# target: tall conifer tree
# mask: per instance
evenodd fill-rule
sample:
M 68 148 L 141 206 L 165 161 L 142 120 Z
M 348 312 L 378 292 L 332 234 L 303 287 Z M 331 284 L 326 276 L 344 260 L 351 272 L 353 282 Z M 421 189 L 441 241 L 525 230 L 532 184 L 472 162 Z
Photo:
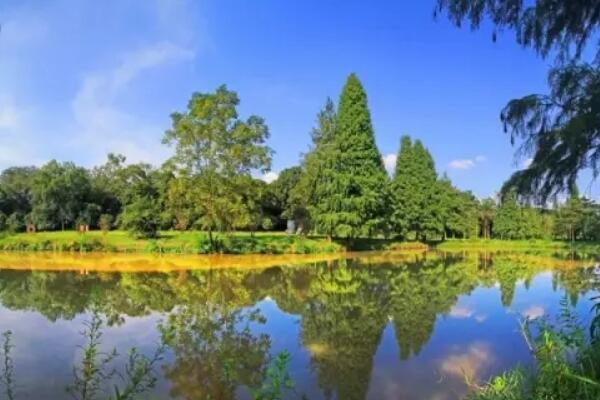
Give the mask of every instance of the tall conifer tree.
M 443 216 L 440 210 L 440 196 L 434 162 L 429 152 L 419 140 L 412 143 L 410 137 L 404 136 L 401 140 L 401 146 L 398 154 L 395 174 L 391 186 L 392 216 L 391 220 L 394 232 L 403 237 L 412 232 L 420 239 L 422 235 L 432 234 L 441 235 L 444 227 Z
M 333 234 L 344 237 L 356 237 L 360 235 L 370 235 L 382 228 L 386 218 L 386 192 L 388 177 L 384 167 L 382 158 L 376 146 L 365 90 L 355 74 L 350 74 L 340 96 L 336 129 L 333 141 L 335 150 L 332 152 L 331 179 L 328 183 L 331 196 L 328 206 L 318 218 L 334 228 Z

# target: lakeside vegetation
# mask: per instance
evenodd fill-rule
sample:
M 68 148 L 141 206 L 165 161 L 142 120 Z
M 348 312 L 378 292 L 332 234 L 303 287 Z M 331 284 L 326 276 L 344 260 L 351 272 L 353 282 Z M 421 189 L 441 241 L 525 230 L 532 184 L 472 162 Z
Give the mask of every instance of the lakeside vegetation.
M 312 143 L 300 166 L 285 169 L 271 184 L 253 177 L 254 173 L 269 170 L 272 152 L 266 145 L 268 130 L 263 119 L 255 116 L 242 121 L 237 114 L 238 96 L 223 85 L 213 93 L 194 93 L 185 112 L 172 114 L 173 127 L 165 133 L 164 142 L 175 147 L 174 156 L 158 168 L 145 163 L 127 164 L 124 155 L 109 154 L 106 164 L 89 169 L 53 160 L 41 167 L 14 167 L 0 173 L 0 230 L 5 231 L 0 241 L 0 250 L 107 251 L 147 251 L 151 252 L 257 254 L 307 253 L 415 247 L 411 242 L 444 240 L 450 238 L 483 239 L 600 241 L 600 205 L 578 193 L 577 185 L 571 185 L 566 201 L 539 205 L 518 196 L 512 189 L 495 198 L 477 199 L 471 192 L 458 190 L 446 175 L 438 175 L 433 158 L 424 144 L 405 135 L 401 139 L 394 173 L 389 177 L 376 145 L 365 90 L 355 74 L 350 74 L 343 89 L 337 107 L 329 98 L 317 118 L 317 125 L 311 133 Z M 287 227 L 288 235 L 273 234 L 269 231 L 283 232 Z

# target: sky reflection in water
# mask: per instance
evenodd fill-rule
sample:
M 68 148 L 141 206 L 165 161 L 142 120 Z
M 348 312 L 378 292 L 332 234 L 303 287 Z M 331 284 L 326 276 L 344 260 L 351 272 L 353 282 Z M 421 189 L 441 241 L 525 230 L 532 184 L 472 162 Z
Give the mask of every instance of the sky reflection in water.
M 592 262 L 580 263 L 521 254 L 486 255 L 474 253 L 465 255 L 421 254 L 383 256 L 254 268 L 180 270 L 167 272 L 90 272 L 30 270 L 0 269 L 0 330 L 13 330 L 13 354 L 17 384 L 17 398 L 70 398 L 64 389 L 72 380 L 72 365 L 77 362 L 82 339 L 79 333 L 94 308 L 110 323 L 103 333 L 103 348 L 115 347 L 123 354 L 131 345 L 150 355 L 163 339 L 169 346 L 152 398 L 221 399 L 247 398 L 247 386 L 257 384 L 270 356 L 286 349 L 292 357 L 289 369 L 297 387 L 288 398 L 331 399 L 457 399 L 465 394 L 464 375 L 479 382 L 518 363 L 527 365 L 532 361 L 519 331 L 518 319 L 556 315 L 561 298 L 566 296 L 583 320 L 590 320 L 590 298 L 599 286 L 599 274 Z

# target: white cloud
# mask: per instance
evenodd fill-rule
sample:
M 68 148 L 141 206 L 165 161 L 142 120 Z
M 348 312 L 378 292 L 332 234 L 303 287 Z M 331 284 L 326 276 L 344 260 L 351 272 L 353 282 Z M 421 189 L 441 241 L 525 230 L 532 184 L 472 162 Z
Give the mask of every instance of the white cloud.
M 275 172 L 271 171 L 262 175 L 259 179 L 260 179 L 268 183 L 270 183 L 274 181 L 278 178 L 279 174 Z
M 397 160 L 397 156 L 398 155 L 391 153 L 384 156 L 383 155 L 383 159 L 384 165 L 387 171 L 391 174 L 394 172 Z
M 523 160 L 522 164 L 522 168 L 525 169 L 529 167 L 533 161 L 533 158 L 528 158 L 524 160 Z
M 532 305 L 526 309 L 521 312 L 522 316 L 530 320 L 533 320 L 542 317 L 545 313 L 545 311 L 543 307 L 539 305 Z
M 473 160 L 467 159 L 458 159 L 450 162 L 448 166 L 452 169 L 468 170 L 475 166 L 475 162 Z
M 473 381 L 477 382 L 482 380 L 486 370 L 493 364 L 495 357 L 489 344 L 485 342 L 475 342 L 470 345 L 462 352 L 457 352 L 449 355 L 440 361 L 440 371 L 444 374 L 459 379 L 465 379 L 466 376 Z
M 461 319 L 470 318 L 474 313 L 472 309 L 469 307 L 456 305 L 451 308 L 451 309 L 449 313 L 450 316 L 454 318 Z
M 125 154 L 130 162 L 143 161 L 158 163 L 164 159 L 166 150 L 160 143 L 160 136 L 164 128 L 150 125 L 115 104 L 120 94 L 124 92 L 132 81 L 140 77 L 145 71 L 171 63 L 176 63 L 189 60 L 194 56 L 193 52 L 169 42 L 160 42 L 127 54 L 116 67 L 103 71 L 96 71 L 85 76 L 71 104 L 74 119 L 73 138 L 71 144 L 76 149 L 85 149 L 86 154 L 92 153 L 92 164 L 101 161 L 109 151 Z
M 488 159 L 483 155 L 478 155 L 471 159 L 460 159 L 452 160 L 448 165 L 449 169 L 462 170 L 467 170 L 472 168 L 476 166 L 477 164 L 485 162 Z

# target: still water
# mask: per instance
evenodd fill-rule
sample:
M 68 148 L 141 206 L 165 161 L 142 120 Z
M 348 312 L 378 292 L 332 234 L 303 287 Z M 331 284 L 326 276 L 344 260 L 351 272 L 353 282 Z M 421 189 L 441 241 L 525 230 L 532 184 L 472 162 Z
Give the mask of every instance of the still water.
M 519 321 L 557 315 L 561 302 L 570 304 L 583 322 L 591 320 L 591 299 L 600 287 L 600 272 L 595 263 L 521 254 L 466 253 L 462 254 L 416 253 L 391 255 L 379 254 L 333 260 L 297 259 L 239 262 L 220 260 L 212 269 L 205 259 L 160 260 L 93 258 L 63 259 L 0 255 L 0 331 L 12 330 L 15 399 L 54 399 L 73 398 L 64 389 L 73 384 L 73 366 L 81 362 L 82 331 L 95 313 L 103 318 L 101 347 L 105 352 L 115 348 L 121 355 L 110 363 L 116 369 L 124 367 L 131 346 L 148 355 L 165 345 L 164 357 L 156 368 L 158 380 L 153 390 L 140 398 L 161 399 L 249 399 L 249 387 L 259 387 L 266 367 L 274 355 L 287 350 L 291 358 L 287 369 L 296 387 L 285 395 L 292 399 L 460 399 L 467 391 L 465 376 L 480 382 L 516 364 L 531 365 L 531 356 L 519 330 Z

